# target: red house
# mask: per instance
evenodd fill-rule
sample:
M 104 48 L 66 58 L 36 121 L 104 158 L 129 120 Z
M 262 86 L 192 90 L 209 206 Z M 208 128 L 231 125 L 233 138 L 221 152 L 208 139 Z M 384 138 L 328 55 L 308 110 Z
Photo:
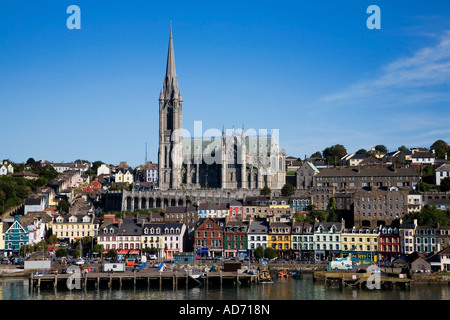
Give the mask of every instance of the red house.
M 229 205 L 229 214 L 230 218 L 235 218 L 237 217 L 242 218 L 243 210 L 243 203 L 240 201 L 236 200 L 232 200 Z
M 98 190 L 102 188 L 102 184 L 99 182 L 97 178 L 95 178 L 95 180 L 91 183 L 89 187 L 83 188 L 83 192 L 91 192 L 95 190 Z
M 198 222 L 198 226 L 195 231 L 194 238 L 194 251 L 197 257 L 197 258 L 216 257 L 221 257 L 223 254 L 223 229 L 225 225 L 225 219 L 218 219 L 207 218 L 205 219 L 200 219 Z
M 399 229 L 395 228 L 383 226 L 380 233 L 379 240 L 379 253 L 381 261 L 386 260 L 391 261 L 393 260 L 401 255 L 400 249 L 400 242 Z

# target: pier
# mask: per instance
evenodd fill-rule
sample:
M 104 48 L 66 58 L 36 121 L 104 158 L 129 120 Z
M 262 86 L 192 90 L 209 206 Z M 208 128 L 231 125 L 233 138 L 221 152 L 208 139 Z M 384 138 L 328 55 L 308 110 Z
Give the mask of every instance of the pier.
M 411 280 L 404 274 L 387 274 L 383 273 L 377 274 L 366 273 L 348 272 L 325 271 L 321 272 L 314 272 L 314 281 L 323 281 L 326 286 L 352 287 L 373 289 L 377 281 L 378 285 L 377 289 L 391 289 L 396 287 L 409 288 Z
M 130 288 L 143 287 L 154 288 L 171 287 L 175 290 L 179 288 L 187 288 L 197 286 L 223 285 L 226 284 L 239 285 L 259 282 L 257 275 L 235 272 L 224 272 L 220 271 L 214 272 L 206 272 L 202 278 L 196 278 L 182 271 L 160 271 L 149 269 L 145 269 L 139 272 L 130 271 L 110 273 L 104 272 L 91 272 L 79 274 L 74 273 L 70 274 L 32 274 L 29 279 L 30 289 L 37 288 L 51 288 L 55 289 L 60 288 L 78 289 L 99 288 Z

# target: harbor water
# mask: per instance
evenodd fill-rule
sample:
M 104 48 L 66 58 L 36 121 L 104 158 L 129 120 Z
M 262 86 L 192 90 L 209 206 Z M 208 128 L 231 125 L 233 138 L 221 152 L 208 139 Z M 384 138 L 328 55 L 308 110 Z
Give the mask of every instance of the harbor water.
M 64 288 L 55 290 L 51 288 L 30 289 L 28 278 L 0 278 L 0 300 L 198 300 L 247 300 L 251 301 L 290 300 L 450 300 L 450 284 L 436 284 L 412 283 L 409 288 L 377 289 L 369 289 L 327 286 L 321 281 L 313 281 L 313 274 L 304 274 L 303 278 L 298 280 L 290 278 L 274 279 L 274 283 L 252 283 L 244 285 L 235 285 L 231 284 L 220 286 L 209 286 L 201 285 L 197 287 L 172 289 L 172 286 L 165 287 L 109 288 L 75 289 L 70 290 Z

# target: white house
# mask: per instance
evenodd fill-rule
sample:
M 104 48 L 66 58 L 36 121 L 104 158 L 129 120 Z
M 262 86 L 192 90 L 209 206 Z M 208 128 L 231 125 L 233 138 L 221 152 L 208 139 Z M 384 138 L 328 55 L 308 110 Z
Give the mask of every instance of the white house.
M 412 161 L 412 165 L 434 165 L 435 161 L 435 150 L 427 151 L 420 151 L 412 150 L 413 153 L 412 153 L 411 157 Z
M 448 272 L 450 271 L 450 247 L 447 247 L 447 248 L 443 250 L 438 253 L 440 258 L 441 267 L 441 271 Z
M 248 232 L 248 249 L 253 251 L 260 246 L 264 249 L 268 248 L 268 224 L 266 221 L 262 221 L 252 220 L 249 225 Z
M 445 178 L 446 177 L 450 177 L 450 163 L 445 163 L 447 164 L 444 164 L 438 168 L 437 168 L 435 172 L 436 176 L 436 184 L 439 185 L 441 184 L 441 180 Z
M 183 240 L 186 229 L 186 225 L 181 223 L 166 223 L 162 229 L 163 233 L 163 239 L 164 257 L 167 259 L 174 259 L 174 253 L 179 252 L 183 252 Z
M 0 168 L 0 175 L 7 175 L 8 171 L 7 167 L 6 165 L 2 165 Z
M 104 164 L 100 165 L 97 169 L 97 176 L 104 174 L 106 175 L 110 175 L 111 171 L 111 170 L 108 165 Z
M 26 215 L 31 212 L 39 212 L 44 210 L 45 208 L 45 199 L 42 197 L 37 197 L 33 198 L 28 198 L 25 200 L 24 209 L 24 215 Z

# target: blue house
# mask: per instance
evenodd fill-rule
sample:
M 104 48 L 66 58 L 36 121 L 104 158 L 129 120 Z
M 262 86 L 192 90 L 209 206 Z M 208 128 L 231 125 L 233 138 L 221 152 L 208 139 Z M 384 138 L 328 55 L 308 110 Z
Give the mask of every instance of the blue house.
M 29 237 L 27 229 L 22 226 L 19 221 L 19 216 L 15 216 L 14 221 L 10 227 L 6 230 L 5 235 L 5 250 L 10 252 L 17 251 L 24 245 L 28 244 Z

